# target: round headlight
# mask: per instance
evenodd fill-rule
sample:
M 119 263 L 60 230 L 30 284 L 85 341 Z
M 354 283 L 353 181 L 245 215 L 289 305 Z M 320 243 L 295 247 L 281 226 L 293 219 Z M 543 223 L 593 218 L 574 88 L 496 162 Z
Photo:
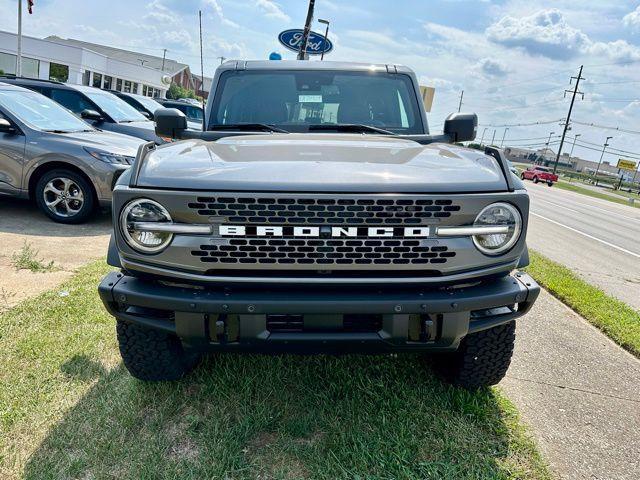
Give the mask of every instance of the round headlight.
M 490 226 L 505 227 L 509 229 L 504 233 L 494 233 L 477 235 L 473 236 L 473 241 L 476 247 L 483 253 L 487 255 L 497 255 L 507 252 L 518 241 L 522 228 L 522 220 L 519 211 L 513 206 L 507 203 L 494 203 L 483 209 L 477 217 L 473 226 L 482 227 Z
M 158 253 L 168 246 L 174 236 L 171 233 L 150 231 L 144 228 L 140 228 L 140 224 L 162 222 L 171 222 L 171 218 L 167 210 L 157 202 L 147 199 L 137 199 L 130 202 L 124 207 L 120 216 L 120 224 L 121 230 L 126 241 L 132 248 L 143 253 Z

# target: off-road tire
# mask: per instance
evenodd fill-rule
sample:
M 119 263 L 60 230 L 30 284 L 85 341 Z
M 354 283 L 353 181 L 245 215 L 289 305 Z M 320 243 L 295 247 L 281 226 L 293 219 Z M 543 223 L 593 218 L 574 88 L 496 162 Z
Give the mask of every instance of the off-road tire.
M 132 376 L 142 381 L 171 381 L 180 379 L 193 370 L 202 356 L 196 352 L 190 352 L 186 351 L 177 336 L 157 330 L 150 329 L 118 320 L 116 328 L 120 352 L 125 366 Z
M 535 184 L 539 183 L 539 180 L 537 176 L 535 176 L 533 177 L 533 181 Z
M 443 379 L 454 385 L 472 390 L 496 384 L 504 377 L 510 364 L 513 352 L 515 339 L 515 320 L 508 323 L 469 335 L 463 339 L 459 348 L 456 352 L 437 357 L 433 364 L 434 370 L 441 375 Z

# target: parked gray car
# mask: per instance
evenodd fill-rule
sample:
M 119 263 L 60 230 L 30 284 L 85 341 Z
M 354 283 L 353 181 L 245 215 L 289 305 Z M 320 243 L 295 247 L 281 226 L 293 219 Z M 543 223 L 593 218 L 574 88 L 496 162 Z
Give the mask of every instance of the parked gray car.
M 97 130 L 75 116 L 57 103 L 34 91 L 0 82 L 0 197 L 7 195 L 34 199 L 41 210 L 53 220 L 62 223 L 80 223 L 86 220 L 98 205 L 110 205 L 113 186 L 118 178 L 131 164 L 142 140 L 125 135 Z

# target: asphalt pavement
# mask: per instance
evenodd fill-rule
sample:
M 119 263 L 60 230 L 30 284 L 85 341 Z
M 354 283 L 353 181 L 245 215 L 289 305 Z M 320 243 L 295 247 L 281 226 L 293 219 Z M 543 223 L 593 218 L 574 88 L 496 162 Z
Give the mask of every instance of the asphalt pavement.
M 529 247 L 568 267 L 589 283 L 599 287 L 613 296 L 640 310 L 640 209 L 599 199 L 541 184 L 536 185 L 531 182 L 525 182 L 531 198 L 531 212 L 527 239 Z

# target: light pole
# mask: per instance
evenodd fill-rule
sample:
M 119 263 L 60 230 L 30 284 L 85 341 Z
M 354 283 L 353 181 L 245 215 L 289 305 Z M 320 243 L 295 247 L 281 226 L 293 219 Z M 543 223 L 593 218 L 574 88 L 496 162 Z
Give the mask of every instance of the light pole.
M 503 135 L 501 143 L 501 147 L 500 145 L 501 149 L 503 146 L 507 131 L 510 129 L 507 127 L 504 132 Z
M 492 147 L 494 145 L 495 135 L 496 135 L 496 131 L 494 128 L 494 130 L 491 143 Z
M 607 146 L 609 146 L 609 140 L 613 138 L 615 138 L 611 136 L 608 136 L 605 141 L 601 155 L 595 174 L 595 185 L 598 186 L 598 182 L 597 175 L 598 175 L 600 166 Z
M 324 52 L 324 47 L 326 47 L 327 43 L 329 28 L 330 22 L 327 20 L 322 19 L 318 19 L 318 22 L 322 24 L 326 25 L 326 27 L 324 37 L 324 43 L 323 50 L 321 54 L 321 61 L 323 60 L 325 51 Z
M 481 148 L 483 145 L 483 141 L 485 133 L 488 128 L 489 127 L 485 127 L 482 134 L 480 142 L 480 143 Z
M 581 134 L 576 134 L 574 137 L 574 141 L 570 152 L 569 159 L 570 160 L 573 154 L 574 149 L 576 144 L 576 141 L 579 136 L 581 136 Z
M 556 132 L 550 132 L 549 138 L 548 139 L 546 143 L 545 154 L 547 154 L 549 149 L 549 146 L 552 135 L 556 134 L 554 133 Z M 544 154 L 543 157 L 546 161 L 546 158 Z

